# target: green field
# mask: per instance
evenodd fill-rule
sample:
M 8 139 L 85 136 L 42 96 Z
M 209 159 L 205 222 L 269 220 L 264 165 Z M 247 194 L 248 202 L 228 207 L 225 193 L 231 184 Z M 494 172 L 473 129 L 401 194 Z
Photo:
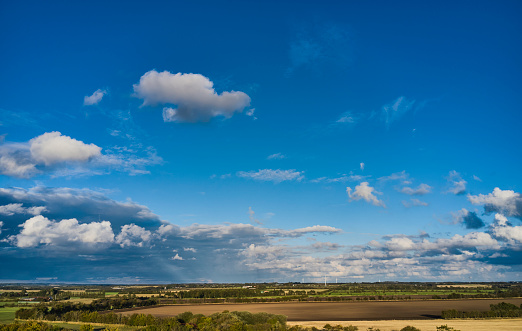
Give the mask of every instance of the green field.
M 446 290 L 430 290 L 408 291 L 409 290 L 401 291 L 396 291 L 392 290 L 384 291 L 334 291 L 328 293 L 313 295 L 316 296 L 368 296 L 391 295 L 397 296 L 398 295 L 406 296 L 425 295 L 449 295 L 453 293 L 456 293 L 464 295 L 474 295 L 482 293 L 491 293 L 495 291 L 491 290 L 484 290 L 486 289 L 474 290 L 459 291 L 444 289 Z
M 15 317 L 15 312 L 20 308 L 18 307 L 3 307 L 5 308 L 0 308 L 0 324 L 8 324 L 13 322 Z

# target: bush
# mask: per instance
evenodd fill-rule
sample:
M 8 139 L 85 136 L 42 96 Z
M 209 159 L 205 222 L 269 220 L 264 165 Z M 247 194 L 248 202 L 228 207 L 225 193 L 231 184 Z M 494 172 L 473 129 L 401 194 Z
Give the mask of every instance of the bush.
M 421 330 L 415 327 L 411 326 L 407 326 L 403 328 L 399 331 L 421 331 Z

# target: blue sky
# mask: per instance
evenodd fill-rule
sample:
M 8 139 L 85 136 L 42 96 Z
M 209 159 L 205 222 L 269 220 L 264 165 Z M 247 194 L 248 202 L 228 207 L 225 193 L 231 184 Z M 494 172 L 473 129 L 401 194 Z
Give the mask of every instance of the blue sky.
M 522 271 L 521 104 L 522 7 L 518 1 L 399 1 L 306 1 L 296 5 L 295 1 L 93 2 L 1 2 L 0 18 L 1 70 L 0 92 L 0 280 L 106 283 L 316 281 L 337 279 L 344 282 L 388 280 L 409 281 L 482 281 L 519 280 Z

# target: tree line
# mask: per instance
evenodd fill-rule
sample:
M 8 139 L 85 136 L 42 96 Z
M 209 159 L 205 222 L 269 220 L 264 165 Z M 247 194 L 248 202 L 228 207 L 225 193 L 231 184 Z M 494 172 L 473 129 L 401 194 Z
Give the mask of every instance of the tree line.
M 476 318 L 515 318 L 522 317 L 522 303 L 520 307 L 510 303 L 502 302 L 497 304 L 490 304 L 490 311 L 459 311 L 454 309 L 442 311 L 442 318 L 447 319 Z

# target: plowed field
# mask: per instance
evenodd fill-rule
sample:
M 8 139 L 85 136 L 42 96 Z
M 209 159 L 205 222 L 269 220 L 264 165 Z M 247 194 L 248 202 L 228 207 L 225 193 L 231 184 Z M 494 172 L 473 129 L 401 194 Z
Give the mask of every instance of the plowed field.
M 346 321 L 369 320 L 417 320 L 439 318 L 442 310 L 455 309 L 465 311 L 488 311 L 491 304 L 506 302 L 518 305 L 522 304 L 522 298 L 517 299 L 491 300 L 487 299 L 465 300 L 398 301 L 354 302 L 336 302 L 320 303 L 316 302 L 310 303 L 306 302 L 294 303 L 234 304 L 173 305 L 129 310 L 121 313 L 128 315 L 135 313 L 151 314 L 155 316 L 173 316 L 190 310 L 194 314 L 200 313 L 206 315 L 226 310 L 233 311 L 248 311 L 254 313 L 263 312 L 286 315 L 289 321 Z

